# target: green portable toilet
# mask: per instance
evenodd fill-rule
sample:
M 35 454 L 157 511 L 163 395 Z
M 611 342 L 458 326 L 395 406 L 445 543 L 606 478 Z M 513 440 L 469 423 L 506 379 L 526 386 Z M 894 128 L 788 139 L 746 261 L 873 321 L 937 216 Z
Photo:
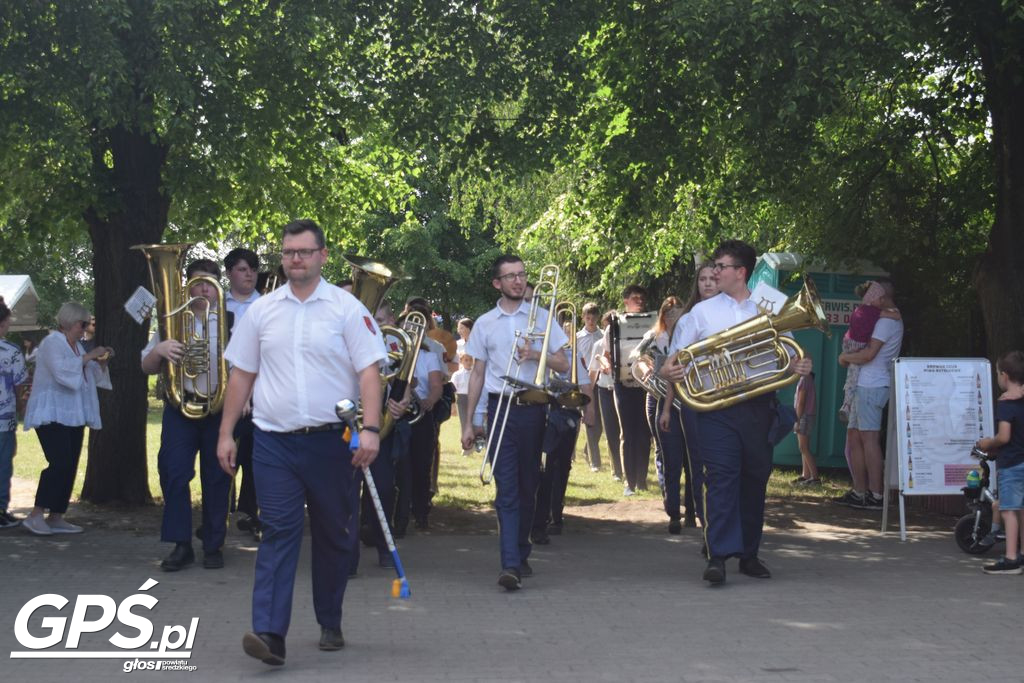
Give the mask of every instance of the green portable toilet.
M 750 282 L 750 290 L 762 282 L 791 296 L 799 291 L 804 283 L 798 271 L 803 271 L 813 279 L 822 300 L 824 311 L 830 323 L 831 337 L 827 338 L 816 330 L 802 330 L 794 333 L 794 338 L 814 362 L 815 384 L 817 398 L 816 423 L 809 443 L 820 467 L 846 467 L 845 450 L 846 425 L 838 419 L 838 410 L 842 403 L 842 391 L 846 377 L 846 369 L 838 365 L 837 358 L 842 348 L 842 339 L 848 327 L 849 318 L 858 302 L 853 288 L 866 280 L 888 275 L 884 271 L 865 263 L 857 263 L 848 269 L 830 269 L 813 262 L 806 264 L 800 255 L 782 252 L 764 254 L 759 258 Z M 775 465 L 800 465 L 801 459 L 795 435 L 790 434 L 774 450 Z M 779 391 L 779 400 L 792 404 L 796 384 Z

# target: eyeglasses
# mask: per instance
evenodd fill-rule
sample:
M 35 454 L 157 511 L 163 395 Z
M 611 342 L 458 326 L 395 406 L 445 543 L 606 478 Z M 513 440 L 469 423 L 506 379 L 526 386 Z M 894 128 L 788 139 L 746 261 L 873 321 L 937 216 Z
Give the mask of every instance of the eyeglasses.
M 283 260 L 291 260 L 297 256 L 302 260 L 307 260 L 320 251 L 320 249 L 282 249 L 281 254 Z
M 91 323 L 91 321 L 83 320 L 81 321 L 79 321 L 83 328 L 84 327 L 89 327 Z
M 509 273 L 502 275 L 497 278 L 498 279 L 505 282 L 511 282 L 517 280 L 527 280 L 527 274 L 524 270 L 523 272 L 513 273 Z
M 730 268 L 737 269 L 743 267 L 742 265 L 727 264 L 718 262 L 715 262 L 712 267 L 713 272 L 719 272 L 725 269 Z

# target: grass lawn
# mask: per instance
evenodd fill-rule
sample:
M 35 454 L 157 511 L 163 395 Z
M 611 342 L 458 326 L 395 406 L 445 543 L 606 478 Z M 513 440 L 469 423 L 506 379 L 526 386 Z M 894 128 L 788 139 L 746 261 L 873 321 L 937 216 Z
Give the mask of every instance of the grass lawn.
M 479 481 L 480 456 L 475 454 L 462 458 L 457 416 L 442 424 L 441 435 L 442 457 L 439 479 L 439 492 L 433 501 L 437 506 L 464 509 L 482 509 L 490 505 L 494 495 L 494 485 L 485 486 Z M 566 501 L 566 505 L 583 505 L 623 501 L 623 484 L 612 480 L 608 454 L 602 442 L 602 472 L 592 473 L 583 459 L 581 438 L 577 460 L 571 474 Z M 768 486 L 769 497 L 813 499 L 841 494 L 849 484 L 844 473 L 822 471 L 823 486 L 815 489 L 796 489 L 788 482 L 798 474 L 792 467 L 774 471 Z M 34 432 L 19 432 L 17 455 L 14 460 L 14 476 L 35 483 L 46 462 Z M 155 501 L 161 499 L 156 463 L 160 440 L 162 403 L 151 402 L 148 418 L 147 441 L 147 456 L 149 487 Z M 628 499 L 630 503 L 660 500 L 652 453 L 649 483 L 651 488 Z M 83 484 L 87 454 L 83 451 L 72 499 L 77 501 Z M 192 481 L 193 501 L 199 501 L 199 473 Z

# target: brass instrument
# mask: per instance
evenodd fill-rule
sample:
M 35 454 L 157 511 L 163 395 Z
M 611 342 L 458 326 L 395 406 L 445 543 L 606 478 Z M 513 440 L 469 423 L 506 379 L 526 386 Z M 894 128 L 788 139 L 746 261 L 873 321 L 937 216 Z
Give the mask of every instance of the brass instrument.
M 228 334 L 224 291 L 219 282 L 211 276 L 198 275 L 181 284 L 181 274 L 184 270 L 186 254 L 193 244 L 152 244 L 148 245 L 133 245 L 131 249 L 141 251 L 147 260 L 151 282 L 157 301 L 157 321 L 160 339 L 180 341 L 186 347 L 185 354 L 179 363 L 164 363 L 160 374 L 166 399 L 188 419 L 201 419 L 221 410 L 226 390 L 228 369 L 224 355 Z M 191 287 L 204 281 L 214 288 L 217 300 L 214 305 L 199 297 L 188 297 Z M 217 343 L 213 356 L 218 380 L 215 385 L 211 378 L 211 324 L 216 324 Z M 200 331 L 197 316 L 191 307 L 198 300 L 202 300 L 206 307 Z M 192 383 L 191 397 L 185 389 L 185 379 Z M 197 380 L 205 375 L 205 384 Z
M 542 267 L 540 279 L 534 288 L 525 331 L 517 329 L 505 373 L 502 377 L 503 382 L 495 412 L 499 425 L 490 425 L 480 476 L 481 482 L 486 485 L 493 479 L 493 472 L 508 421 L 508 410 L 514 400 L 523 405 L 538 405 L 550 403 L 553 398 L 552 391 L 547 382 L 547 358 L 553 314 L 548 316 L 544 333 L 540 336 L 535 332 L 542 296 L 549 296 L 552 312 L 556 308 L 557 287 L 559 268 L 553 264 Z M 533 383 L 519 378 L 520 367 L 518 352 L 521 341 L 528 346 L 538 339 L 543 339 L 540 359 Z M 513 395 L 505 393 L 510 387 L 518 389 Z M 512 363 L 517 367 L 512 375 Z
M 413 375 L 427 328 L 427 322 L 425 316 L 417 311 L 411 311 L 404 316 L 401 325 L 401 329 L 406 332 L 411 340 L 410 350 L 402 356 L 399 367 L 390 383 L 389 395 L 400 401 L 405 393 L 410 379 Z M 409 424 L 414 424 L 420 421 L 426 413 L 421 408 L 414 392 L 405 417 Z M 382 412 L 381 433 L 382 438 L 391 432 L 394 427 L 395 421 L 388 410 Z
M 555 316 L 569 315 L 565 325 L 566 334 L 569 341 L 568 347 L 570 356 L 570 370 L 568 383 L 564 390 L 560 390 L 555 400 L 562 408 L 582 408 L 590 402 L 590 398 L 580 390 L 578 374 L 579 362 L 577 347 L 576 327 L 578 323 L 577 314 L 577 309 L 574 303 L 566 301 L 558 304 L 555 310 Z M 551 384 L 556 384 L 553 380 Z
M 657 371 L 664 360 L 662 354 L 652 348 L 656 340 L 656 335 L 650 334 L 642 340 L 630 355 L 635 357 L 630 366 L 630 373 L 634 380 L 649 394 L 660 401 L 666 398 L 672 393 L 668 382 L 657 375 Z M 672 395 L 673 406 L 678 410 L 682 408 L 682 404 L 678 398 Z
M 283 276 L 280 252 L 260 257 L 261 262 L 265 264 L 265 270 L 259 272 L 257 278 L 257 289 L 261 295 L 268 294 L 282 285 L 287 280 Z
M 352 268 L 352 294 L 367 308 L 371 315 L 375 315 L 392 285 L 405 278 L 382 263 L 371 259 L 347 253 L 344 258 Z M 390 325 L 380 325 L 381 335 L 393 337 L 399 346 L 399 350 L 388 350 L 389 367 L 381 371 L 381 382 L 386 389 L 401 372 L 407 357 L 413 354 L 418 346 L 414 347 L 412 338 L 401 327 Z M 385 420 L 388 413 L 385 407 L 382 411 L 380 439 L 384 439 L 395 425 L 392 420 L 385 430 Z M 408 373 L 406 381 L 413 371 L 415 358 L 407 369 Z M 403 385 L 402 394 L 398 394 L 400 400 L 405 391 Z M 385 391 L 385 402 L 390 394 Z M 361 426 L 361 412 L 359 420 Z
M 685 404 L 697 411 L 708 411 L 724 408 L 783 387 L 797 380 L 797 376 L 788 372 L 790 362 L 789 348 L 798 360 L 806 356 L 801 347 L 784 333 L 811 328 L 830 334 L 819 296 L 812 280 L 806 277 L 802 290 L 787 300 L 777 315 L 762 314 L 691 345 L 675 354 L 677 361 L 687 368 L 684 380 L 675 384 L 676 393 Z

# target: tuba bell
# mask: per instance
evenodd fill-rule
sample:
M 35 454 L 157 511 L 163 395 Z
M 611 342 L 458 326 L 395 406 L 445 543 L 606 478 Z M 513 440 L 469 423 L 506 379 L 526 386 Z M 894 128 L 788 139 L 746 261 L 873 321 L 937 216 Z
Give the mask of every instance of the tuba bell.
M 777 315 L 762 314 L 691 345 L 676 353 L 676 360 L 687 369 L 684 380 L 674 384 L 679 399 L 696 411 L 717 410 L 781 388 L 796 381 L 798 377 L 788 371 L 791 351 L 798 360 L 805 357 L 803 349 L 784 333 L 811 328 L 830 334 L 827 322 L 815 284 L 806 277 L 801 291 L 787 300 Z
M 157 322 L 160 338 L 177 340 L 186 347 L 185 356 L 177 363 L 164 363 L 161 372 L 161 381 L 165 398 L 188 419 L 201 419 L 221 410 L 226 390 L 228 368 L 224 353 L 228 334 L 224 290 L 216 278 L 198 274 L 182 284 L 186 253 L 193 244 L 150 244 L 132 246 L 131 249 L 141 251 L 147 260 L 152 288 L 157 300 L 156 306 Z M 201 320 L 191 308 L 197 297 L 189 297 L 189 290 L 199 282 L 206 282 L 216 290 L 216 303 L 207 305 Z M 211 355 L 211 325 L 217 327 L 217 343 Z M 215 367 L 218 380 L 215 384 L 211 379 L 211 362 Z M 192 383 L 192 392 L 185 391 L 186 378 Z M 203 375 L 206 383 L 198 381 Z

